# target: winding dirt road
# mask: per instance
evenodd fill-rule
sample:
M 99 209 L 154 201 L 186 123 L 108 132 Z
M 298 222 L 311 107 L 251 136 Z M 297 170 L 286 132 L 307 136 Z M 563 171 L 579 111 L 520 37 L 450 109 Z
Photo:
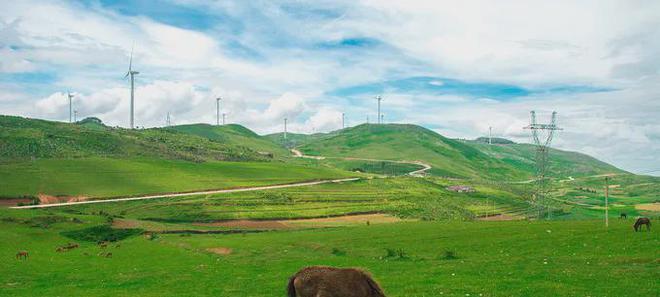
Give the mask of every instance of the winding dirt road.
M 291 151 L 294 155 L 294 157 L 313 159 L 321 160 L 326 159 L 330 159 L 330 158 L 334 159 L 349 160 L 368 161 L 377 162 L 388 162 L 402 164 L 412 164 L 421 166 L 424 168 L 407 173 L 407 175 L 414 176 L 423 176 L 425 171 L 429 171 L 432 167 L 428 164 L 424 163 L 420 161 L 403 161 L 395 160 L 373 159 L 367 158 L 345 157 L 335 157 L 313 156 L 305 155 L 297 149 L 291 149 Z

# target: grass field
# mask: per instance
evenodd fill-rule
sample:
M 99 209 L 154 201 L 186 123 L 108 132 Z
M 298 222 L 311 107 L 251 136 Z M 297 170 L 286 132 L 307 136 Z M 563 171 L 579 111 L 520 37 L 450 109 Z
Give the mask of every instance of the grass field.
M 660 238 L 657 232 L 632 232 L 631 221 L 613 221 L 609 230 L 605 230 L 601 221 L 423 222 L 410 222 L 325 229 L 282 231 L 226 235 L 163 234 L 149 238 L 138 235 L 119 241 L 120 247 L 111 244 L 104 252 L 112 252 L 111 259 L 96 255 L 102 250 L 93 242 L 77 240 L 61 235 L 72 230 L 81 230 L 106 223 L 103 217 L 91 215 L 56 214 L 46 210 L 17 211 L 1 210 L 0 253 L 2 257 L 0 291 L 7 296 L 284 296 L 287 278 L 300 268 L 309 265 L 328 265 L 346 267 L 361 267 L 370 271 L 390 296 L 654 296 L 660 289 L 660 253 L 657 248 Z M 54 248 L 73 241 L 80 243 L 81 247 L 65 253 L 56 253 Z M 29 260 L 15 260 L 13 256 L 19 248 L 30 252 Z M 220 249 L 224 254 L 210 253 L 209 248 Z M 47 229 L 38 222 L 51 221 Z M 71 221 L 71 217 L 77 218 L 81 223 Z
M 106 197 L 125 196 L 156 193 L 181 192 L 197 190 L 279 184 L 301 181 L 345 177 L 352 173 L 326 167 L 310 167 L 280 162 L 227 162 L 209 161 L 200 163 L 177 160 L 149 159 L 80 158 L 78 159 L 39 159 L 35 161 L 0 163 L 0 197 L 16 197 L 26 195 L 32 196 L 42 193 L 55 196 L 60 195 L 71 196 Z

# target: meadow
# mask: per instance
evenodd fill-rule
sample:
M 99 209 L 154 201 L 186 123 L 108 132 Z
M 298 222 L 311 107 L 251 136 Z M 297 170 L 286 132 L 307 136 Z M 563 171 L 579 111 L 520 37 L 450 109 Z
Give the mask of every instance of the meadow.
M 93 242 L 72 239 L 67 231 L 75 230 L 82 234 L 90 227 L 106 224 L 106 217 L 91 215 L 59 214 L 51 210 L 1 210 L 0 253 L 2 257 L 0 292 L 8 296 L 284 296 L 287 278 L 305 265 L 325 265 L 363 268 L 371 272 L 389 296 L 652 296 L 659 291 L 660 266 L 658 246 L 660 238 L 657 232 L 632 232 L 632 220 L 614 220 L 609 229 L 605 229 L 601 220 L 563 221 L 531 221 L 490 222 L 478 221 L 406 222 L 317 229 L 299 229 L 252 233 L 224 234 L 161 234 L 146 236 L 134 234 L 102 250 Z M 81 247 L 61 254 L 55 251 L 56 247 L 73 241 L 80 243 Z M 12 259 L 17 249 L 29 250 L 29 260 Z M 112 257 L 98 256 L 99 251 L 112 252 Z M 49 221 L 48 227 L 44 227 L 43 221 Z
M 217 161 L 193 162 L 182 160 L 172 160 L 145 158 L 110 158 L 90 157 L 70 159 L 38 159 L 34 161 L 24 161 L 0 163 L 0 197 L 36 196 L 41 193 L 54 196 L 83 196 L 95 198 L 103 198 L 121 196 L 130 196 L 157 193 L 184 192 L 198 190 L 281 184 L 313 180 L 338 178 L 354 175 L 348 172 L 326 167 L 311 168 L 307 166 L 281 162 L 225 162 Z

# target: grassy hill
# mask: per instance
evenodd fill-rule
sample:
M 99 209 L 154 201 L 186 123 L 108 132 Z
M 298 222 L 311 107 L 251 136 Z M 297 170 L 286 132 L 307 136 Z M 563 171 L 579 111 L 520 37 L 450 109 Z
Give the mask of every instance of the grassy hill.
M 240 141 L 224 142 L 179 131 L 175 129 L 157 128 L 142 130 L 131 130 L 119 128 L 113 128 L 91 123 L 73 124 L 9 116 L 0 116 L 0 160 L 12 160 L 36 158 L 75 158 L 97 156 L 114 157 L 147 157 L 196 161 L 212 160 L 235 161 L 249 161 L 266 160 L 268 157 L 258 153 L 259 147 L 253 149 L 244 145 L 239 145 Z
M 9 116 L 0 116 L 0 177 L 0 198 L 11 198 L 41 194 L 67 196 L 107 197 L 136 195 L 276 184 L 349 176 L 348 172 L 332 168 L 303 166 L 300 162 L 281 162 L 289 154 L 286 150 L 245 128 L 237 125 L 218 127 L 202 124 L 140 130 L 132 130 L 107 127 L 97 120 L 84 120 L 75 124 L 40 120 Z
M 626 173 L 624 171 L 590 156 L 576 152 L 564 151 L 550 148 L 549 153 L 548 173 L 552 176 L 561 177 L 565 178 L 569 176 L 575 177 L 608 173 Z M 534 172 L 535 160 L 535 146 L 528 144 L 505 144 L 491 145 L 478 141 L 468 141 L 467 144 L 496 159 L 522 170 L 529 172 Z
M 463 141 L 450 139 L 420 126 L 399 124 L 371 125 L 364 124 L 333 133 L 308 139 L 298 148 L 307 155 L 315 155 L 400 160 L 421 160 L 433 166 L 431 173 L 436 175 L 454 177 L 478 177 L 492 179 L 523 179 L 532 178 L 534 174 L 534 146 L 526 144 L 511 144 L 489 145 L 479 141 Z M 551 175 L 564 177 L 569 176 L 580 176 L 607 173 L 622 173 L 623 171 L 589 156 L 579 153 L 554 150 L 550 152 L 550 164 L 549 171 Z
M 271 153 L 277 156 L 290 156 L 289 152 L 281 146 L 274 143 L 268 138 L 259 135 L 245 127 L 237 124 L 232 124 L 217 126 L 206 124 L 192 124 L 190 125 L 181 125 L 170 127 L 167 129 L 187 134 L 199 136 L 215 142 L 238 147 L 246 147 L 262 153 Z
M 272 142 L 273 142 L 283 147 L 295 147 L 300 146 L 305 144 L 328 136 L 333 133 L 320 133 L 310 134 L 292 133 L 288 132 L 286 141 L 282 132 L 278 133 L 274 133 L 263 136 Z
M 309 155 L 316 155 L 398 160 L 419 160 L 429 163 L 433 167 L 431 173 L 436 175 L 454 177 L 496 177 L 527 178 L 529 174 L 499 160 L 493 158 L 473 147 L 462 142 L 444 137 L 428 129 L 414 125 L 389 124 L 383 125 L 372 125 L 364 124 L 355 127 L 344 129 L 335 134 L 326 136 L 310 142 L 299 147 L 302 152 Z

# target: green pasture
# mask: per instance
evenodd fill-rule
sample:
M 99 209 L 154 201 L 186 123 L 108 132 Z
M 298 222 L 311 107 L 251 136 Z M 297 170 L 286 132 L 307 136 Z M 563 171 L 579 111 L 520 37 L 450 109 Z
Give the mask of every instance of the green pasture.
M 62 159 L 41 159 L 30 161 L 0 163 L 0 197 L 34 196 L 41 193 L 51 195 L 102 197 L 126 196 L 159 193 L 180 192 L 200 190 L 279 184 L 303 181 L 347 177 L 352 173 L 326 167 L 310 167 L 280 162 L 221 162 L 217 161 L 197 162 L 143 158 L 129 159 L 101 158 Z
M 632 220 L 613 221 L 609 229 L 605 229 L 601 221 L 585 220 L 581 221 L 441 222 L 411 222 L 323 229 L 217 235 L 163 234 L 149 237 L 133 235 L 102 250 L 95 243 L 64 236 L 78 236 L 106 223 L 106 218 L 96 215 L 64 214 L 49 210 L 1 210 L 0 215 L 0 257 L 2 257 L 0 291 L 5 296 L 284 296 L 288 277 L 306 265 L 327 265 L 343 267 L 358 267 L 368 270 L 383 287 L 388 296 L 654 296 L 660 289 L 660 257 L 658 232 L 632 232 Z M 56 253 L 55 248 L 76 241 L 82 247 L 63 253 Z M 16 250 L 26 250 L 31 254 L 28 260 L 15 260 Z M 223 255 L 211 253 L 207 248 L 231 248 L 231 254 Z M 113 257 L 104 257 L 109 251 Z

